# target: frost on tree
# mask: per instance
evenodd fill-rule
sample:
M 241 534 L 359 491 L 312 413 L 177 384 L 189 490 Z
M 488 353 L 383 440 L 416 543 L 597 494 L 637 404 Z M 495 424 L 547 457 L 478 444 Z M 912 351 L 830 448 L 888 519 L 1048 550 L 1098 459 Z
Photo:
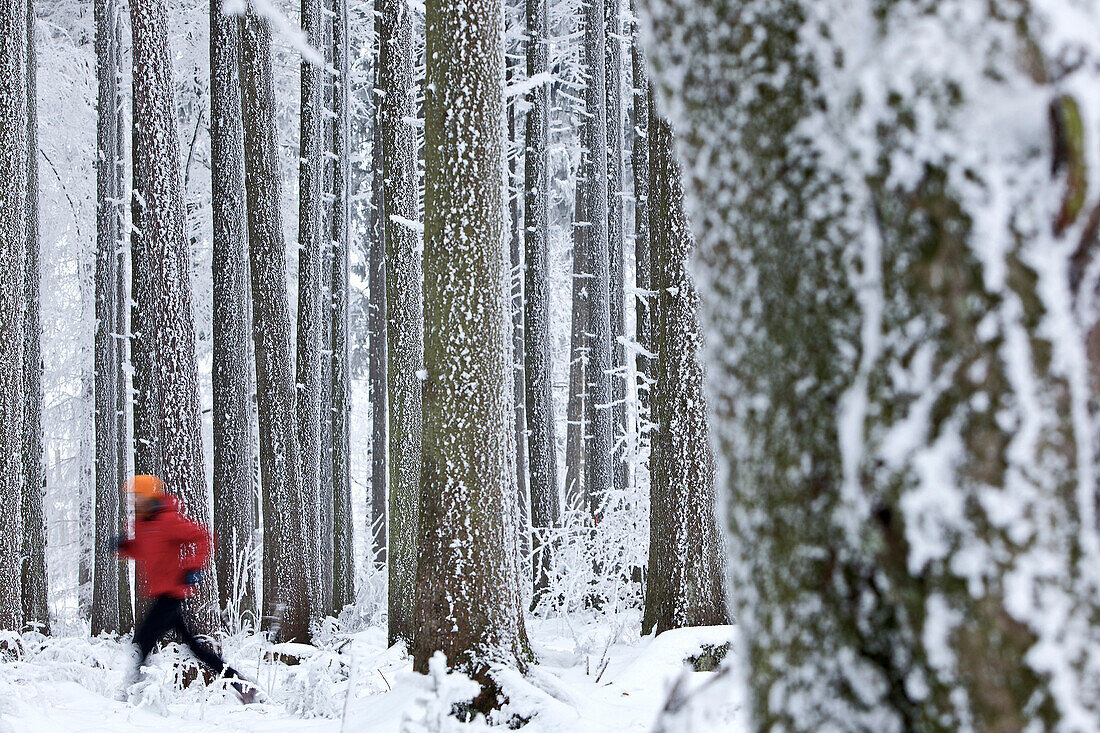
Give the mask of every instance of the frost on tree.
M 814 0 L 662 0 L 648 3 L 655 75 L 680 138 L 699 247 L 699 282 L 708 327 L 709 370 L 731 556 L 734 611 L 743 635 L 754 727 L 806 730 L 1092 730 L 1100 726 L 1094 432 L 1088 416 L 1086 362 L 1068 296 L 1067 260 L 1082 233 L 1080 175 L 1090 175 L 1067 151 L 1096 148 L 1096 120 L 1074 130 L 1047 113 L 1059 98 L 1095 99 L 1097 9 L 1063 0 L 1041 3 L 900 2 L 869 4 Z
M 536 595 L 547 587 L 550 564 L 549 529 L 560 525 L 561 511 L 558 489 L 555 426 L 552 397 L 552 371 L 549 314 L 549 268 L 548 264 L 550 171 L 548 146 L 549 124 L 549 84 L 538 84 L 529 91 L 526 121 L 524 175 L 525 260 L 523 297 L 525 396 L 532 536 L 532 568 Z M 549 45 L 549 8 L 547 0 L 526 0 L 527 39 L 526 44 L 527 77 L 532 80 L 548 73 Z
M 644 351 L 649 351 L 651 346 L 649 291 L 650 287 L 650 255 L 648 225 L 648 208 L 649 164 L 648 135 L 652 105 L 646 57 L 639 40 L 639 23 L 635 20 L 632 24 L 633 119 L 634 123 L 631 160 L 634 188 L 634 218 L 635 286 L 637 294 L 635 301 L 635 341 Z M 636 356 L 640 418 L 650 419 L 648 398 L 652 381 L 651 361 L 643 351 Z M 630 9 L 634 13 L 634 2 Z
M 350 32 L 348 0 L 335 0 L 335 16 L 333 20 L 333 58 L 337 76 L 334 82 L 334 153 L 336 158 L 333 185 L 334 198 L 333 207 L 331 291 L 331 426 L 333 501 L 332 610 L 337 613 L 353 601 L 355 596 L 354 581 L 355 577 L 350 478 L 351 463 L 350 448 L 349 293 L 349 259 L 351 247 L 351 147 L 350 112 L 352 101 L 350 75 Z
M 111 538 L 118 534 L 119 499 L 117 394 L 119 366 L 115 335 L 118 331 L 116 299 L 118 271 L 116 253 L 119 229 L 116 203 L 120 197 L 119 173 L 115 160 L 118 131 L 117 102 L 118 54 L 115 29 L 119 10 L 114 0 L 97 0 L 94 5 L 97 95 L 97 139 L 96 162 L 97 195 L 95 287 L 95 481 L 95 528 L 94 567 L 90 627 L 93 634 L 119 631 L 119 561 L 110 548 Z
M 413 612 L 416 572 L 416 541 L 421 462 L 421 373 L 424 361 L 422 271 L 416 166 L 416 132 L 409 122 L 414 119 L 413 18 L 406 0 L 383 0 L 380 45 L 381 104 L 379 127 L 383 174 L 382 202 L 384 219 L 388 405 L 389 411 L 388 572 L 388 633 L 391 644 L 400 639 L 411 642 L 417 630 Z
M 45 490 L 45 474 L 42 423 L 42 368 L 41 345 L 38 146 L 36 63 L 34 35 L 35 19 L 33 2 L 27 2 L 27 139 L 26 150 L 27 172 L 25 278 L 24 288 L 25 296 L 23 374 L 24 407 L 22 441 L 23 492 L 21 509 L 23 526 L 22 608 L 24 624 L 35 626 L 45 633 L 50 631 L 45 553 L 46 545 L 46 528 L 43 501 Z
M 180 159 L 168 38 L 168 15 L 165 0 L 137 0 L 130 5 L 133 42 L 134 189 L 143 201 L 141 218 L 142 258 L 134 262 L 134 269 L 144 270 L 151 286 L 149 316 L 155 365 L 157 428 L 161 441 L 159 474 L 170 491 L 177 495 L 191 518 L 204 526 L 210 525 L 210 508 L 204 468 L 199 407 L 195 328 L 192 308 L 190 256 L 185 236 L 180 179 Z M 197 630 L 205 634 L 213 631 L 217 597 L 216 578 L 211 564 L 199 585 L 193 608 Z
M 585 409 L 586 421 L 584 458 L 586 499 L 589 512 L 596 516 L 608 491 L 612 488 L 614 433 L 611 378 L 612 365 L 612 341 L 609 244 L 608 235 L 608 173 L 606 79 L 606 32 L 603 0 L 592 0 L 585 9 L 584 57 L 589 77 L 585 92 L 586 121 L 583 127 L 582 180 L 578 182 L 578 198 L 583 198 L 584 223 L 583 234 L 587 265 L 585 289 L 587 297 L 588 358 L 585 367 L 586 388 Z
M 21 575 L 22 525 L 21 521 L 23 412 L 23 347 L 27 182 L 27 8 L 25 0 L 4 0 L 0 5 L 0 165 L 0 322 L 0 394 L 0 630 L 20 631 L 22 626 Z
M 248 224 L 259 435 L 259 450 L 263 495 L 263 588 L 265 627 L 278 630 L 280 639 L 304 641 L 308 638 L 310 574 L 302 558 L 308 558 L 306 510 L 299 489 L 295 389 L 292 372 L 292 346 L 278 165 L 270 25 L 252 9 L 239 20 L 239 68 L 243 119 L 248 121 L 244 136 L 246 203 Z
M 627 487 L 629 467 L 625 456 L 627 378 L 625 348 L 624 272 L 625 238 L 624 212 L 625 172 L 624 146 L 625 108 L 623 102 L 623 87 L 626 74 L 623 44 L 623 0 L 604 0 L 606 45 L 605 50 L 606 69 L 607 165 L 607 230 L 609 261 L 609 304 L 612 350 L 612 372 L 610 377 L 613 403 L 612 411 L 613 429 L 613 479 L 615 488 L 621 490 Z
M 503 46 L 500 3 L 496 0 L 430 1 L 427 6 L 426 160 L 424 278 L 426 379 L 423 386 L 423 460 L 421 481 L 416 610 L 417 632 L 413 645 L 414 669 L 425 674 L 434 651 L 443 650 L 451 666 L 469 673 L 491 690 L 490 668 L 496 665 L 523 666 L 529 652 L 522 626 L 516 560 L 515 486 L 509 449 L 510 427 L 507 415 L 513 410 L 506 343 L 510 324 L 505 297 L 508 270 L 503 239 Z M 489 693 L 479 702 L 491 708 L 499 704 Z
M 248 562 L 253 544 L 256 511 L 253 484 L 255 465 L 251 400 L 249 298 L 249 271 L 244 182 L 243 134 L 237 54 L 238 24 L 235 17 L 222 13 L 222 0 L 212 0 L 210 14 L 210 121 L 212 214 L 213 218 L 212 265 L 213 313 L 212 317 L 213 469 L 214 529 L 218 537 L 214 558 L 217 575 L 220 606 L 224 608 L 240 600 L 239 612 L 255 612 L 254 579 Z
M 685 213 L 681 170 L 674 153 L 672 129 L 666 120 L 653 118 L 649 139 L 651 265 L 653 298 L 653 350 L 657 353 L 656 374 L 651 400 L 656 428 L 652 435 L 650 483 L 650 546 L 643 631 L 660 633 L 672 628 L 729 624 L 715 510 L 714 462 L 710 448 L 701 359 L 702 339 L 697 318 L 698 294 L 688 268 L 694 242 Z
M 308 553 L 302 557 L 309 569 L 309 596 L 312 617 L 318 618 L 316 603 L 320 597 L 319 533 L 320 513 L 321 414 L 322 278 L 324 258 L 322 252 L 322 159 L 323 155 L 322 120 L 325 111 L 321 65 L 310 59 L 302 58 L 301 67 L 298 250 L 298 294 L 296 382 L 299 459 L 299 478 L 306 530 L 305 546 Z M 301 22 L 306 41 L 312 48 L 320 48 L 323 35 L 321 0 L 301 0 Z

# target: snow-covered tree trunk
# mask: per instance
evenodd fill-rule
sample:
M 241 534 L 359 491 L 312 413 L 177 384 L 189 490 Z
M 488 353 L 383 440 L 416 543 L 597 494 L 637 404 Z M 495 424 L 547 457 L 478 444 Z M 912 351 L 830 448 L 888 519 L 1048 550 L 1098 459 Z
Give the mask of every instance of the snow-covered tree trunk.
M 212 212 L 213 216 L 212 269 L 213 314 L 212 318 L 213 470 L 214 529 L 220 539 L 214 551 L 220 603 L 223 608 L 240 599 L 240 612 L 255 612 L 255 580 L 246 561 L 253 545 L 255 502 L 252 483 L 255 469 L 251 400 L 248 248 L 244 182 L 243 133 L 237 51 L 239 32 L 237 18 L 222 13 L 223 0 L 212 0 L 210 11 L 210 123 Z
M 22 604 L 24 624 L 36 626 L 46 634 L 50 631 L 45 551 L 46 547 L 46 526 L 43 502 L 46 485 L 42 420 L 42 378 L 40 288 L 41 273 L 40 266 L 37 85 L 35 41 L 34 37 L 35 17 L 33 0 L 27 0 L 27 165 L 25 303 L 23 339 L 23 387 L 24 403 L 22 437 L 22 464 L 23 476 L 22 513 L 23 531 Z
M 423 275 L 419 226 L 416 145 L 416 133 L 410 122 L 414 117 L 413 17 L 406 0 L 383 1 L 380 68 L 382 90 L 379 140 L 382 155 L 387 331 L 387 369 L 389 412 L 388 569 L 388 634 L 391 645 L 401 638 L 411 644 L 417 630 L 414 611 L 417 552 L 418 505 L 421 469 L 422 412 L 420 371 L 424 368 Z
M 622 20 L 623 0 L 605 0 L 606 57 L 607 173 L 607 229 L 609 260 L 610 315 L 612 355 L 612 372 L 610 377 L 613 402 L 613 455 L 612 462 L 614 486 L 621 490 L 627 487 L 629 469 L 625 447 L 627 428 L 626 392 L 627 380 L 625 345 L 624 273 L 625 235 L 624 211 L 625 173 L 625 112 L 623 102 L 623 89 L 625 73 L 624 33 Z
M 151 307 L 153 350 L 156 370 L 161 462 L 159 474 L 169 489 L 178 495 L 190 518 L 206 527 L 210 525 L 210 509 L 203 457 L 195 344 L 196 340 L 191 295 L 191 264 L 185 236 L 180 179 L 180 162 L 168 35 L 168 15 L 165 0 L 136 0 L 130 4 L 133 37 L 134 175 L 134 189 L 144 202 L 141 222 L 144 260 L 134 262 L 134 269 L 145 269 L 152 285 Z M 198 632 L 213 632 L 217 599 L 216 577 L 210 562 L 191 607 Z
M 115 0 L 96 0 L 94 7 L 98 91 L 97 106 L 97 149 L 96 156 L 97 208 L 95 288 L 95 438 L 95 538 L 91 630 L 93 634 L 118 631 L 119 616 L 118 603 L 119 561 L 110 548 L 110 540 L 118 533 L 119 501 L 117 393 L 118 355 L 115 342 L 116 324 L 118 222 L 116 204 L 120 191 L 116 163 L 117 109 L 118 53 L 115 30 L 118 10 Z
M 302 557 L 309 567 L 309 599 L 314 606 L 319 599 L 319 556 L 321 431 L 320 426 L 321 393 L 322 293 L 322 170 L 324 149 L 322 136 L 324 105 L 321 64 L 303 57 L 301 65 L 298 250 L 298 293 L 296 383 L 300 487 L 306 523 L 305 545 L 308 553 Z M 321 0 L 301 0 L 301 26 L 310 47 L 322 50 L 323 31 Z M 311 615 L 317 617 L 317 609 L 311 607 Z
M 1000 4 L 906 1 L 872 5 L 818 0 L 656 0 L 648 3 L 655 77 L 678 131 L 699 247 L 699 282 L 708 337 L 708 368 L 733 575 L 733 610 L 741 630 L 754 728 L 796 730 L 1092 730 L 1100 726 L 1095 485 L 1084 353 L 1068 297 L 1067 261 L 1083 225 L 1069 151 L 1084 137 L 1095 148 L 1095 125 L 1064 125 L 1074 90 L 1096 87 L 1095 53 L 1058 32 L 1070 17 L 1075 27 L 1096 28 L 1096 9 L 1067 2 Z
M 575 204 L 572 238 L 571 307 L 569 381 L 567 405 L 566 466 L 565 497 L 567 508 L 579 509 L 585 506 L 585 460 L 587 417 L 586 405 L 589 397 L 587 393 L 588 345 L 589 269 L 586 247 L 586 220 L 582 182 L 578 180 L 576 185 Z M 588 123 L 582 123 L 581 140 L 585 139 L 584 127 Z
M 585 92 L 586 121 L 583 127 L 583 160 L 579 196 L 583 196 L 585 220 L 583 230 L 588 268 L 586 280 L 589 345 L 586 369 L 586 413 L 592 420 L 586 431 L 585 464 L 585 493 L 589 512 L 596 516 L 608 492 L 613 486 L 614 413 L 611 374 L 613 368 L 608 220 L 608 122 L 607 113 L 605 0 L 591 0 L 585 9 L 584 58 L 589 77 Z
M 351 458 L 350 453 L 349 292 L 349 258 L 352 245 L 350 167 L 352 140 L 350 126 L 351 94 L 350 71 L 350 28 L 348 14 L 348 0 L 334 0 L 333 38 L 334 64 L 337 75 L 334 85 L 334 107 L 335 119 L 334 146 L 335 160 L 333 219 L 331 293 L 331 407 L 333 518 L 332 588 L 333 610 L 337 613 L 353 601 L 355 576 L 350 479 Z
M 652 398 L 658 427 L 653 439 L 661 445 L 652 455 L 662 463 L 659 470 L 650 472 L 650 556 L 643 630 L 661 632 L 677 627 L 728 624 L 715 503 L 714 462 L 711 451 L 703 386 L 704 372 L 700 361 L 702 340 L 697 315 L 699 297 L 688 269 L 694 242 L 684 210 L 684 196 L 681 171 L 673 149 L 673 133 L 668 121 L 654 118 L 650 136 L 650 222 L 654 305 L 655 349 L 658 355 L 656 383 Z
M 552 366 L 550 345 L 548 248 L 549 238 L 549 219 L 548 208 L 550 181 L 548 153 L 549 114 L 549 83 L 539 83 L 527 93 L 529 107 L 526 116 L 524 183 L 525 258 L 524 281 L 524 359 L 528 460 L 529 465 L 534 587 L 536 595 L 547 586 L 550 555 L 546 530 L 560 524 L 561 512 L 557 481 L 557 462 L 554 413 L 552 399 Z M 547 0 L 526 0 L 526 59 L 528 79 L 538 79 L 549 73 L 549 9 Z
M 23 623 L 21 595 L 21 556 L 23 532 L 21 519 L 23 414 L 23 354 L 27 185 L 27 0 L 4 0 L 0 5 L 0 166 L 0 328 L 0 401 L 0 563 L 0 630 L 20 631 Z
M 245 179 L 252 293 L 253 330 L 260 443 L 259 450 L 263 492 L 263 560 L 264 610 L 267 628 L 278 628 L 280 639 L 306 641 L 309 632 L 310 570 L 302 558 L 308 558 L 306 513 L 311 509 L 304 505 L 299 489 L 295 391 L 292 370 L 291 330 L 286 275 L 286 262 L 281 210 L 281 189 L 278 165 L 270 25 L 251 8 L 239 21 L 239 69 L 243 119 L 250 121 L 244 128 Z
M 512 467 L 508 458 L 510 393 L 506 393 L 508 372 L 505 286 L 508 271 L 503 243 L 503 32 L 500 0 L 430 0 L 427 6 L 426 161 L 424 275 L 425 310 L 424 459 L 421 481 L 417 584 L 417 633 L 413 645 L 414 669 L 425 674 L 433 652 L 443 650 L 451 666 L 471 674 L 491 690 L 490 665 L 522 666 L 527 656 L 515 563 L 514 484 L 505 477 Z M 491 708 L 498 704 L 491 692 L 478 701 Z
M 649 158 L 648 138 L 650 122 L 651 97 L 646 57 L 639 39 L 639 23 L 636 18 L 632 24 L 632 54 L 634 129 L 631 160 L 634 188 L 634 217 L 635 289 L 637 293 L 635 303 L 635 341 L 642 350 L 636 357 L 638 380 L 639 414 L 643 418 L 650 421 L 649 396 L 653 379 L 650 359 L 644 351 L 651 351 L 650 310 L 650 254 L 648 214 Z M 636 11 L 632 0 L 631 11 Z

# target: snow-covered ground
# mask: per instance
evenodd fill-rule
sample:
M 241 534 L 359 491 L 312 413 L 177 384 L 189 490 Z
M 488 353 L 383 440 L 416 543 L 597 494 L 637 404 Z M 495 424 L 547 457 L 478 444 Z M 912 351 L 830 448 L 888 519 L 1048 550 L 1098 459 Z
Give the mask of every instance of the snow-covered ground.
M 228 661 L 257 679 L 270 696 L 266 702 L 243 706 L 220 685 L 183 684 L 187 656 L 173 645 L 155 654 L 143 680 L 128 688 L 125 684 L 132 658 L 128 639 L 24 635 L 22 658 L 0 661 L 0 731 L 173 731 L 416 731 L 484 729 L 484 721 L 463 725 L 445 713 L 470 690 L 470 680 L 446 673 L 440 664 L 427 676 L 411 673 L 411 662 L 402 647 L 386 648 L 384 628 L 372 627 L 349 636 L 331 631 L 317 649 L 298 646 L 289 650 L 303 654 L 302 664 L 290 666 L 263 661 L 268 647 L 260 637 L 242 634 L 224 640 Z M 704 645 L 720 645 L 734 638 L 732 627 L 676 630 L 655 637 L 638 637 L 638 616 L 629 613 L 615 618 L 529 620 L 529 631 L 539 661 L 525 677 L 507 673 L 503 686 L 510 699 L 497 722 L 529 718 L 524 730 L 558 733 L 652 730 L 678 679 L 689 702 L 678 710 L 676 730 L 713 731 L 747 731 L 731 674 L 689 671 L 683 660 L 698 654 Z

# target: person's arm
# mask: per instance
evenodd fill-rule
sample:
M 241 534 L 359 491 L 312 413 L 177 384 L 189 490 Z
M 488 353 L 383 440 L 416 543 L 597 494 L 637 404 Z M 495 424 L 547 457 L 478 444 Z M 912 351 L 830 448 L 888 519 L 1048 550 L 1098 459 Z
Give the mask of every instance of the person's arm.
M 211 540 L 209 532 L 199 524 L 185 517 L 180 515 L 177 531 L 178 539 L 181 545 L 189 545 L 193 547 L 193 551 L 185 555 L 182 560 L 182 566 L 185 571 L 199 570 L 205 563 L 211 551 Z

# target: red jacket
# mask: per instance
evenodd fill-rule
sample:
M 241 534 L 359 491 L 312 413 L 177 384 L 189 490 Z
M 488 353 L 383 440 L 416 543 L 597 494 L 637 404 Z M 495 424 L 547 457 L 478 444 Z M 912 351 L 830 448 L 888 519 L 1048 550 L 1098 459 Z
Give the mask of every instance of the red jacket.
M 194 587 L 186 584 L 183 579 L 187 573 L 201 568 L 210 554 L 212 542 L 208 531 L 182 514 L 174 497 L 166 496 L 160 498 L 161 508 L 149 519 L 138 518 L 135 522 L 133 539 L 123 541 L 119 546 L 119 555 L 136 560 L 140 574 L 146 579 L 146 593 L 150 598 L 166 595 L 178 598 L 188 598 L 194 593 Z

